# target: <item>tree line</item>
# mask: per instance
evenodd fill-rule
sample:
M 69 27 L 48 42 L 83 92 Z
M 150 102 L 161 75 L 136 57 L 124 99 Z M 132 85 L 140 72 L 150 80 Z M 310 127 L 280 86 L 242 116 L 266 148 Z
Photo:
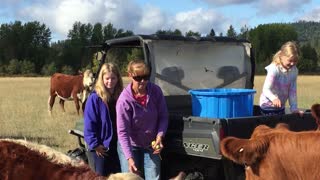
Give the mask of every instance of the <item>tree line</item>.
M 91 68 L 95 69 L 97 65 L 97 60 L 95 55 L 96 49 L 87 47 L 94 45 L 98 45 L 109 39 L 134 35 L 131 30 L 117 29 L 111 23 L 104 25 L 97 23 L 93 25 L 89 23 L 85 24 L 80 22 L 75 22 L 69 31 L 66 39 L 55 42 L 51 42 L 51 31 L 46 25 L 36 21 L 24 23 L 18 21 L 11 23 L 1 24 L 0 31 L 0 75 L 5 76 L 23 75 L 36 76 L 47 76 L 56 72 L 60 72 L 68 74 L 75 74 L 80 70 Z M 300 72 L 313 73 L 317 71 L 320 48 L 320 23 L 303 21 L 294 23 L 276 23 L 259 25 L 253 29 L 246 26 L 242 27 L 238 34 L 231 24 L 225 35 L 221 33 L 217 35 L 213 28 L 205 35 L 190 30 L 183 34 L 179 29 L 171 30 L 159 30 L 154 33 L 159 34 L 186 36 L 194 36 L 198 37 L 203 36 L 213 37 L 218 36 L 224 36 L 249 40 L 252 44 L 257 67 L 256 68 L 257 73 L 265 73 L 264 67 L 271 62 L 272 55 L 278 50 L 283 43 L 290 40 L 297 41 L 300 47 L 300 56 L 298 66 Z M 142 52 L 138 49 L 121 49 L 112 51 L 108 55 L 109 59 L 116 59 L 123 73 L 128 60 L 137 57 L 142 57 Z

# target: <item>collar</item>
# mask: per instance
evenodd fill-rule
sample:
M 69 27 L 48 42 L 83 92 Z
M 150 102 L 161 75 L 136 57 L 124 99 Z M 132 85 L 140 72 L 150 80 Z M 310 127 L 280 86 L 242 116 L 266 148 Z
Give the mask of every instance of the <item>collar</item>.
M 294 66 L 289 69 L 284 68 L 281 63 L 279 66 L 280 71 L 284 73 L 288 73 L 288 72 L 292 71 L 292 70 Z

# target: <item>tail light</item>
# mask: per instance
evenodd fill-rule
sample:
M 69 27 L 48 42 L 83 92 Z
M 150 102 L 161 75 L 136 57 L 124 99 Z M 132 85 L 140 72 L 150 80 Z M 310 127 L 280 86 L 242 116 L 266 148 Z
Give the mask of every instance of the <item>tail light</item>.
M 220 137 L 220 142 L 224 137 L 225 139 L 225 132 L 223 128 L 221 126 L 220 131 L 220 135 L 219 133 Z

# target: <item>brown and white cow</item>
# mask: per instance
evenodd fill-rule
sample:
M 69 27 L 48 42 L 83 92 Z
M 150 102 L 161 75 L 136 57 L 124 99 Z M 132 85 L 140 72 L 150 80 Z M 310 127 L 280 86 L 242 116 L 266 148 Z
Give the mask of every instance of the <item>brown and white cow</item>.
M 132 173 L 120 173 L 112 174 L 107 177 L 100 176 L 93 172 L 88 165 L 84 164 L 77 166 L 67 163 L 54 163 L 50 157 L 45 156 L 49 154 L 33 149 L 31 150 L 29 147 L 30 143 L 21 142 L 17 143 L 13 141 L 7 140 L 0 140 L 0 180 L 33 180 L 37 179 L 64 180 L 96 180 L 100 179 L 123 180 L 142 180 L 142 178 Z M 32 147 L 39 147 L 33 144 Z M 23 145 L 28 143 L 28 146 Z M 48 148 L 45 149 L 48 151 Z
M 256 127 L 250 139 L 243 139 L 232 137 L 228 137 L 222 140 L 220 144 L 221 153 L 227 158 L 237 163 L 245 166 L 246 180 L 315 180 L 320 179 L 320 131 L 309 131 L 295 132 L 288 130 L 288 126 L 284 124 L 280 124 L 275 128 L 273 129 L 267 126 L 263 125 Z
M 76 76 L 57 73 L 56 73 L 51 76 L 50 89 L 50 94 L 48 102 L 49 106 L 49 111 L 51 115 L 52 108 L 54 104 L 56 96 L 60 97 L 60 101 L 59 103 L 64 113 L 65 111 L 64 106 L 64 102 L 68 100 L 73 100 L 75 104 L 77 110 L 78 116 L 80 107 L 79 102 L 80 100 L 82 103 L 82 109 L 84 109 L 84 105 L 83 104 L 88 96 L 91 89 L 92 89 L 92 85 L 94 80 L 93 74 L 91 70 L 86 70 L 83 74 L 75 75 Z
M 4 139 L 0 139 L 0 142 L 5 141 L 14 143 L 22 145 L 33 151 L 37 151 L 38 152 L 42 155 L 44 156 L 50 161 L 57 164 L 70 164 L 74 166 L 80 166 L 86 163 L 78 159 L 72 158 L 69 156 L 61 152 L 51 148 L 48 146 L 39 144 L 21 139 L 14 139 L 6 138 Z

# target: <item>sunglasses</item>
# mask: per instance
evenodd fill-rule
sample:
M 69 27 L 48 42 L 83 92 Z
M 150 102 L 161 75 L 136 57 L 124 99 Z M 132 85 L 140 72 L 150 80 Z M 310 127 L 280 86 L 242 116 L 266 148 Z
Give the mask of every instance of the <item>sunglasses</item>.
M 142 76 L 134 76 L 132 77 L 135 81 L 140 82 L 143 80 L 146 81 L 150 79 L 150 75 L 144 75 Z

